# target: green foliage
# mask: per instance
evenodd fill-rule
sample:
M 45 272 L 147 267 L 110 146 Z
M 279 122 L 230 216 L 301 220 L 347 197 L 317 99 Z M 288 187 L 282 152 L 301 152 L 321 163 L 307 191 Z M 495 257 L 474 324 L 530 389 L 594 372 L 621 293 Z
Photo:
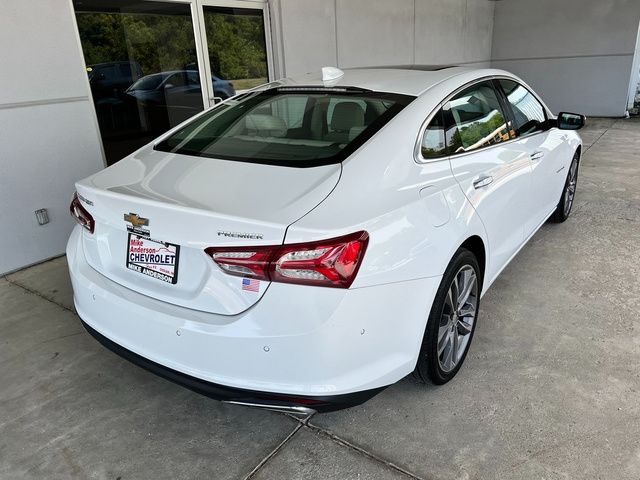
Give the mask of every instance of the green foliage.
M 78 12 L 76 16 L 82 45 L 87 65 L 116 61 L 137 61 L 142 68 L 145 75 L 162 71 L 183 69 L 188 65 L 197 63 L 193 26 L 191 16 L 125 13 L 90 13 Z M 227 79 L 239 79 L 267 77 L 266 49 L 262 17 L 253 15 L 235 15 L 213 12 L 204 12 L 211 66 L 213 73 Z
M 267 67 L 266 50 L 263 21 L 261 16 L 249 15 L 235 15 L 205 11 L 205 21 L 211 69 L 223 78 L 230 79 L 241 79 L 263 77 L 267 77 Z
M 190 17 L 174 15 L 128 14 L 96 13 L 78 13 L 76 16 L 86 63 L 91 64 L 116 61 L 138 61 L 145 75 L 162 71 L 184 69 L 186 65 L 196 62 L 196 54 L 194 36 Z
M 488 121 L 477 121 L 456 130 L 452 136 L 450 142 L 451 151 L 455 152 L 461 147 L 467 148 L 476 143 L 501 127 L 505 124 L 505 119 L 499 112 L 491 117 Z M 492 143 L 489 139 L 488 143 Z

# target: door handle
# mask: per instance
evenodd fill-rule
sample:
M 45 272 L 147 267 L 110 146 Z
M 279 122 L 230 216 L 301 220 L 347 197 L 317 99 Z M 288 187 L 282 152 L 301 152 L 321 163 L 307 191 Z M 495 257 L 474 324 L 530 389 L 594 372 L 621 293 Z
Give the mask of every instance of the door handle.
M 482 176 L 474 181 L 473 180 L 473 185 L 475 189 L 478 189 L 489 185 L 493 182 L 493 178 L 492 176 L 488 176 L 484 175 L 486 176 Z
M 544 157 L 544 152 L 540 151 L 535 151 L 530 155 L 530 159 L 533 161 L 538 161 Z

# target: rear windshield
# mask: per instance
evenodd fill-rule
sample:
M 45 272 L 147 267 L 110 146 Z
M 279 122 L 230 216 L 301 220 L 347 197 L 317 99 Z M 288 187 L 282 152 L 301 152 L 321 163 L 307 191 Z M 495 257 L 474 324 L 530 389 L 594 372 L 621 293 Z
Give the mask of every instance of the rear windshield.
M 394 94 L 344 89 L 302 89 L 298 88 L 281 88 L 245 94 L 221 104 L 156 145 L 156 150 L 189 155 L 297 167 L 318 166 L 342 161 L 375 133 L 408 104 L 414 97 Z

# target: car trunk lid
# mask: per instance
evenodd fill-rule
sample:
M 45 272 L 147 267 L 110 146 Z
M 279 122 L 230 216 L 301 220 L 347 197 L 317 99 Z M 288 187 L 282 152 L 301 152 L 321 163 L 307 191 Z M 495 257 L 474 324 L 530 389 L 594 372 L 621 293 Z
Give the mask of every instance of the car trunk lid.
M 212 313 L 231 315 L 240 313 L 259 301 L 269 285 L 266 281 L 250 281 L 224 273 L 205 253 L 206 247 L 278 245 L 283 243 L 287 227 L 323 201 L 339 181 L 341 164 L 335 164 L 309 168 L 294 168 L 188 156 L 155 151 L 148 148 L 78 183 L 77 190 L 83 205 L 95 219 L 95 234 L 83 233 L 83 244 L 87 260 L 94 269 L 116 282 L 140 293 L 166 302 Z M 153 264 L 157 254 L 177 256 L 177 265 Z M 132 252 L 143 256 L 131 257 Z

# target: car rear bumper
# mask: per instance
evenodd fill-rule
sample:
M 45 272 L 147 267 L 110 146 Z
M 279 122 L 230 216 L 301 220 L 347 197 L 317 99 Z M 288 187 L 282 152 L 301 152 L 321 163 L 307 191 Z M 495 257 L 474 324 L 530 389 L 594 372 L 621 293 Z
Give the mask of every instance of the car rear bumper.
M 161 365 L 124 348 L 98 332 L 83 321 L 82 322 L 84 327 L 95 339 L 108 349 L 129 361 L 157 375 L 203 395 L 225 402 L 259 407 L 300 414 L 307 414 L 315 412 L 325 412 L 337 410 L 360 404 L 371 398 L 384 389 L 384 387 L 349 394 L 307 397 L 292 396 L 235 388 L 206 381 L 180 372 Z
M 139 365 L 196 391 L 221 400 L 284 409 L 299 407 L 327 411 L 361 403 L 411 372 L 415 366 L 427 318 L 440 278 L 436 277 L 378 286 L 347 290 L 273 283 L 258 304 L 240 314 L 231 316 L 206 313 L 170 304 L 139 294 L 112 281 L 95 271 L 85 260 L 79 226 L 72 234 L 67 247 L 67 253 L 76 309 L 90 333 L 110 349 Z

